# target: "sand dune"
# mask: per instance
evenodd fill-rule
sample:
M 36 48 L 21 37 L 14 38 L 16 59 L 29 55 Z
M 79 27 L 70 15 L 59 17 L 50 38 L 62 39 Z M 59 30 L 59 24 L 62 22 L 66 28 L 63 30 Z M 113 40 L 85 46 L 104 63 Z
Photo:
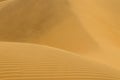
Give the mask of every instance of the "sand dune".
M 88 61 L 85 59 L 74 53 L 69 52 L 55 48 L 50 47 L 41 45 L 30 44 L 16 43 L 10 43 L 0 42 L 0 80 L 42 80 L 40 79 L 45 80 L 118 80 L 120 79 L 119 74 L 120 76 L 120 73 L 113 69 L 108 67 L 106 65 L 100 64 L 95 63 L 97 62 Z
M 108 65 L 117 69 L 120 69 L 120 65 L 119 61 L 120 55 L 120 49 L 119 28 L 120 24 L 119 5 L 120 2 L 117 0 L 69 0 L 69 3 L 65 0 L 15 0 L 11 0 L 12 2 L 6 0 L 6 2 L 0 2 L 0 41 L 15 42 L 33 43 L 38 44 L 46 45 L 77 53 L 88 58 L 89 59 Z

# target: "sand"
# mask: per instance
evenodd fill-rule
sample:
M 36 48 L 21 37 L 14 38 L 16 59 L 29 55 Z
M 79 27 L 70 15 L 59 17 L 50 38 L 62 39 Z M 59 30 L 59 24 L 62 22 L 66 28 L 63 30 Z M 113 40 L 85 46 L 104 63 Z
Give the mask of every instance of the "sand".
M 99 64 L 94 61 L 88 60 L 80 56 L 70 52 L 55 48 L 42 45 L 29 44 L 25 43 L 12 43 L 0 42 L 0 80 L 42 80 L 40 79 L 45 80 L 118 80 L 120 79 L 119 74 L 120 76 L 120 72 L 103 64 Z
M 101 49 L 101 51 L 94 52 L 96 53 L 94 54 L 86 54 L 84 55 L 92 58 L 90 59 L 94 59 L 107 64 L 111 64 L 110 65 L 115 67 L 118 68 L 120 67 L 120 62 L 119 64 L 120 58 L 119 60 L 120 56 L 120 35 L 119 31 L 120 23 L 120 10 L 119 12 L 120 6 L 120 1 L 118 0 L 71 0 L 73 7 L 74 12 L 75 10 L 76 15 L 80 16 L 79 17 L 79 19 L 84 28 L 88 31 L 89 35 L 95 40 L 100 47 Z
M 60 17 L 57 17 L 57 22 L 53 19 L 49 21 L 53 21 L 54 24 L 48 24 L 52 22 L 47 22 L 43 25 L 47 26 L 49 25 L 53 27 L 51 30 L 45 31 L 48 33 L 43 34 L 39 34 L 35 36 L 28 34 L 32 37 L 25 39 L 23 38 L 22 34 L 24 35 L 23 31 L 18 33 L 20 34 L 15 34 L 14 31 L 19 31 L 19 29 L 12 29 L 11 27 L 15 26 L 16 27 L 15 25 L 19 26 L 24 25 L 20 23 L 20 21 L 24 21 L 28 22 L 25 25 L 29 27 L 40 18 L 41 18 L 41 15 L 35 13 L 39 12 L 39 10 L 41 5 L 34 6 L 32 10 L 33 5 L 31 4 L 35 4 L 37 0 L 28 0 L 32 2 L 25 3 L 27 2 L 24 0 L 7 0 L 0 3 L 0 41 L 29 43 L 33 43 L 37 44 L 50 46 L 73 52 L 78 55 L 86 57 L 86 58 L 96 62 L 105 64 L 116 69 L 120 69 L 120 62 L 119 64 L 120 58 L 120 45 L 119 30 L 120 22 L 119 24 L 120 19 L 119 10 L 120 6 L 119 5 L 120 2 L 117 0 L 105 0 L 107 1 L 101 0 L 69 0 L 70 10 L 65 11 L 67 7 L 66 6 L 64 10 L 61 6 L 56 9 L 52 11 L 58 11 Z M 21 4 L 29 4 L 27 5 L 21 6 L 23 5 Z M 1 26 L 5 26 L 3 27 L 1 29 Z M 30 14 L 29 15 L 29 16 L 26 15 Z M 21 9 L 22 6 L 22 11 Z M 29 14 L 28 12 L 29 9 Z M 36 25 L 37 26 L 40 24 Z M 40 36 L 39 38 L 37 37 Z

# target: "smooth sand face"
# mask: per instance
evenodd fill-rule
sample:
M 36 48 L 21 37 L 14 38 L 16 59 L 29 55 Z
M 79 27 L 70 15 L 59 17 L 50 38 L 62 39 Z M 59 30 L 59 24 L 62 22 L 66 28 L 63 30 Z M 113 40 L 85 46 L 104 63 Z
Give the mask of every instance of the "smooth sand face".
M 73 9 L 79 17 L 80 21 L 83 26 L 88 32 L 91 36 L 97 43 L 101 48 L 102 51 L 100 53 L 99 51 L 94 54 L 85 54 L 85 56 L 92 57 L 91 59 L 97 60 L 104 63 L 109 64 L 117 68 L 119 68 L 120 66 L 120 62 L 119 64 L 120 58 L 120 36 L 119 32 L 120 24 L 120 4 L 119 6 L 120 2 L 119 0 L 70 0 L 72 5 L 73 5 Z
M 113 69 L 101 64 L 97 64 L 96 62 L 88 61 L 85 59 L 74 53 L 67 52 L 62 50 L 45 46 L 32 44 L 14 43 L 8 43 L 0 42 L 0 80 L 42 80 L 40 79 L 45 80 L 119 80 L 120 78 L 120 73 Z
M 120 44 L 119 32 L 120 26 L 119 28 L 120 24 L 120 10 L 119 12 L 120 6 L 120 1 L 116 0 L 90 0 L 92 1 L 88 0 L 84 1 L 80 0 L 72 0 L 70 1 L 74 3 L 70 3 L 73 4 L 74 9 L 73 9 L 76 13 L 77 15 L 78 13 L 81 23 L 82 25 L 83 23 L 83 27 L 87 29 L 85 30 L 88 30 L 89 34 L 95 38 L 96 38 L 96 39 L 100 44 L 101 42 L 101 45 L 109 44 L 109 45 L 118 47 L 120 46 L 119 42 Z

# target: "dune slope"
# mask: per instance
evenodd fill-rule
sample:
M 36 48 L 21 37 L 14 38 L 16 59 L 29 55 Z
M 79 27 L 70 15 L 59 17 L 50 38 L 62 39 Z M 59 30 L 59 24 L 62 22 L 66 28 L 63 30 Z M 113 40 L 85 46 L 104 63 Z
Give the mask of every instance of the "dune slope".
M 50 0 L 52 1 L 46 0 L 28 0 L 30 1 L 22 0 L 15 0 L 3 8 L 2 8 L 0 12 L 0 41 L 4 41 L 21 42 L 30 42 L 40 44 L 48 45 L 59 48 L 71 51 L 79 52 L 78 51 L 82 52 L 82 53 L 91 51 L 95 48 L 99 48 L 98 47 L 97 43 L 96 43 L 82 26 L 77 19 L 73 13 L 69 4 L 70 3 L 66 1 L 68 0 Z
M 116 68 L 120 69 L 120 62 L 119 64 L 120 58 L 120 34 L 119 30 L 120 26 L 120 4 L 119 6 L 120 2 L 119 0 L 70 0 L 73 7 L 72 7 L 76 14 L 79 18 L 81 23 L 86 30 L 97 43 L 100 47 L 101 49 L 102 50 L 94 53 L 96 54 L 83 54 L 89 58 L 102 62 L 106 64 L 110 64 L 110 65 L 115 67 Z
M 0 42 L 0 80 L 42 80 L 40 79 L 45 80 L 118 80 L 120 79 L 119 74 L 120 76 L 120 73 L 113 69 L 105 66 L 106 65 L 99 64 L 95 62 L 92 62 L 88 61 L 81 57 L 73 53 L 67 52 L 59 49 L 51 48 L 46 46 L 31 44 L 14 43 L 10 43 Z

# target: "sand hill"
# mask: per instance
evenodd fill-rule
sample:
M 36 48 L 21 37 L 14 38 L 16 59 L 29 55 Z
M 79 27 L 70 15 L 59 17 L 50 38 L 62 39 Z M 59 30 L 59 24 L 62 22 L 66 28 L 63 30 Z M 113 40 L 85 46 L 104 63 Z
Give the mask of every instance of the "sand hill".
M 119 23 L 120 19 L 119 10 L 119 4 L 120 2 L 117 0 L 105 0 L 107 1 L 101 0 L 70 0 L 70 2 L 68 2 L 64 0 L 50 0 L 52 1 L 46 0 L 7 0 L 0 3 L 0 41 L 15 42 L 34 43 L 39 44 L 46 45 L 74 52 L 81 55 L 98 62 L 108 65 L 117 69 L 120 69 L 120 64 L 119 62 L 120 54 L 119 28 L 120 24 Z M 42 26 L 42 31 L 39 31 L 40 27 L 38 26 Z M 33 28 L 33 27 L 38 27 L 34 29 Z

